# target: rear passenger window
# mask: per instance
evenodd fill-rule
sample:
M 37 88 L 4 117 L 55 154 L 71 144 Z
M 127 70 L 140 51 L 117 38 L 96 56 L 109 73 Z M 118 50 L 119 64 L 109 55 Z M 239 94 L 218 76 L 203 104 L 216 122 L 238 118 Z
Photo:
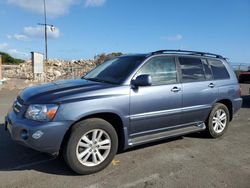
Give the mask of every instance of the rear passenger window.
M 208 60 L 209 63 L 211 67 L 214 79 L 216 80 L 225 79 L 229 79 L 230 77 L 228 72 L 226 68 L 222 62 L 218 60 Z
M 179 60 L 181 68 L 182 76 L 182 81 L 185 82 L 191 82 L 202 81 L 206 80 L 205 77 L 203 66 L 203 65 L 200 59 L 198 58 L 190 58 L 180 57 Z
M 155 57 L 151 59 L 138 71 L 137 76 L 144 74 L 148 74 L 151 75 L 152 79 L 152 85 L 159 85 L 168 84 L 172 84 L 177 82 L 177 74 L 175 58 L 173 57 Z
M 202 59 L 201 61 L 202 61 L 205 73 L 206 80 L 212 80 L 213 79 L 212 72 L 210 66 L 207 61 L 206 59 Z

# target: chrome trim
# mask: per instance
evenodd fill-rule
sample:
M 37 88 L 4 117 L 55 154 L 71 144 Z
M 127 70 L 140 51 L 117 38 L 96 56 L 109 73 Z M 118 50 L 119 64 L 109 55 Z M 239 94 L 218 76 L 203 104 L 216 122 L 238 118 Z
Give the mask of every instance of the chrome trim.
M 13 110 L 17 113 L 19 113 L 21 108 L 22 108 L 23 105 L 18 102 L 18 99 L 16 99 L 13 104 Z
M 178 109 L 164 110 L 160 111 L 148 112 L 139 114 L 131 115 L 130 118 L 132 120 L 136 120 L 146 118 L 154 117 L 158 116 L 162 116 L 172 114 L 179 113 L 181 112 L 181 108 L 176 108 Z
M 168 115 L 184 112 L 199 110 L 212 108 L 211 107 L 210 105 L 196 105 L 198 106 L 194 106 L 181 108 L 166 110 L 156 111 L 143 113 L 139 114 L 135 114 L 130 116 L 130 120 L 138 120 L 146 118 L 156 117 Z
M 18 105 L 21 109 L 22 105 L 17 101 L 16 100 L 16 105 Z
M 195 105 L 197 106 L 186 107 L 182 108 L 183 113 L 184 112 L 189 111 L 199 110 L 208 109 L 212 107 L 211 105 Z
M 202 124 L 203 123 L 201 120 L 200 122 L 196 122 L 181 124 L 180 125 L 170 126 L 162 128 L 156 129 L 145 131 L 135 133 L 131 134 L 130 133 L 130 137 L 139 137 L 140 135 L 151 134 L 156 134 L 160 132 L 164 132 L 175 129 L 178 129 L 190 126 L 194 126 L 194 125 L 198 126 Z
M 15 107 L 13 108 L 15 112 L 19 113 L 21 111 Z

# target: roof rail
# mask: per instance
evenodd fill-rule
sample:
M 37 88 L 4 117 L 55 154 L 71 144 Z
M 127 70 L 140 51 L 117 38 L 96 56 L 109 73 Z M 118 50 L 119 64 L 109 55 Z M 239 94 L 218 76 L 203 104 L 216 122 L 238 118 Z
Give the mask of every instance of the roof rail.
M 216 54 L 204 52 L 193 51 L 183 50 L 160 50 L 150 53 L 153 55 L 159 54 L 170 53 L 186 53 L 188 55 L 193 55 L 208 56 L 213 57 L 220 58 L 224 59 L 223 56 Z

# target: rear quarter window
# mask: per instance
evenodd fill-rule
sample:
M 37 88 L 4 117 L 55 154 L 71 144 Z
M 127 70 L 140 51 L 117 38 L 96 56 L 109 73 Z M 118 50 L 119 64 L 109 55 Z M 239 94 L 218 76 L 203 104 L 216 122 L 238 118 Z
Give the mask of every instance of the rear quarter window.
M 230 76 L 226 68 L 222 62 L 218 60 L 208 60 L 208 62 L 211 68 L 213 75 L 213 76 L 215 80 L 228 79 L 230 78 Z

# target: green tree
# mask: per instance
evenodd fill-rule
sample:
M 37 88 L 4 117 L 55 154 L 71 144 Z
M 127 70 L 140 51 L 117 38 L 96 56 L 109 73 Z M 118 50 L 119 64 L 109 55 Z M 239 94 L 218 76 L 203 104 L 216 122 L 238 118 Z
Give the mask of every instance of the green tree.
M 18 59 L 14 58 L 8 54 L 3 52 L 0 52 L 0 54 L 2 57 L 3 64 L 13 64 L 17 65 L 24 62 L 24 60 L 20 59 Z

